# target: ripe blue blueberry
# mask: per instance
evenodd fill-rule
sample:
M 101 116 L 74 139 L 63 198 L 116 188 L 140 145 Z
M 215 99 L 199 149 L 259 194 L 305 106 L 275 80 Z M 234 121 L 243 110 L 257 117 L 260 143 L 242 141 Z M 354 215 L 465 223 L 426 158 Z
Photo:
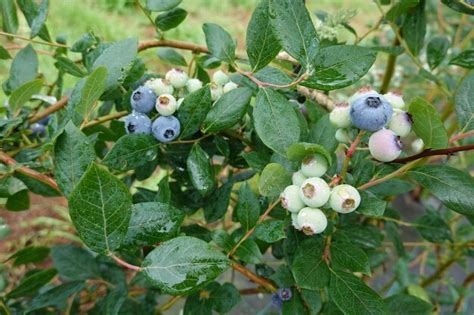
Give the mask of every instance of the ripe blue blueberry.
M 46 117 L 38 121 L 37 123 L 43 125 L 43 126 L 47 126 L 49 122 L 51 117 L 50 116 L 46 116 Z
M 142 113 L 134 111 L 132 113 L 125 117 L 125 127 L 127 134 L 150 134 L 151 132 L 151 126 L 152 124 L 150 118 L 146 115 Z
M 142 113 L 148 113 L 152 110 L 155 105 L 156 99 L 157 97 L 154 91 L 150 88 L 142 86 L 132 92 L 131 99 L 130 98 L 132 108 L 136 111 Z
M 42 137 L 44 137 L 46 134 L 46 128 L 43 124 L 37 123 L 35 123 L 30 126 L 32 133 L 33 136 Z
M 173 116 L 159 116 L 153 123 L 152 128 L 152 132 L 154 137 L 161 142 L 166 143 L 172 141 L 178 137 L 180 133 L 180 128 L 181 128 L 179 120 Z
M 383 96 L 374 91 L 368 91 L 366 92 L 357 92 L 360 94 L 351 100 L 350 118 L 353 125 L 362 130 L 375 131 L 382 129 L 389 121 L 393 112 L 391 105 L 385 100 Z
M 291 299 L 292 297 L 292 292 L 290 288 L 280 288 L 278 291 L 278 295 L 282 301 L 287 301 Z

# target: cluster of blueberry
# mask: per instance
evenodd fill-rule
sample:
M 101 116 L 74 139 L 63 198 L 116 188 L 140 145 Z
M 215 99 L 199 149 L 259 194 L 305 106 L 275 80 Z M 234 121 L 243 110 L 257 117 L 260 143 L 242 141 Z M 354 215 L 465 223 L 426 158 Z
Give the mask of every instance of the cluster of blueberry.
M 330 208 L 339 213 L 349 213 L 357 209 L 360 204 L 361 198 L 359 192 L 354 187 L 345 184 L 336 186 L 332 190 L 329 186 L 321 177 L 325 174 L 328 168 L 328 163 L 325 157 L 316 153 L 305 158 L 302 162 L 300 170 L 292 175 L 292 185 L 286 187 L 281 196 L 282 206 L 291 212 L 292 222 L 294 227 L 308 235 L 321 233 L 327 228 L 327 219 L 324 213 L 319 208 L 329 203 Z
M 402 144 L 399 138 L 407 136 L 410 132 L 413 124 L 410 114 L 405 111 L 405 104 L 401 94 L 391 92 L 381 95 L 370 88 L 362 88 L 351 97 L 347 103 L 338 104 L 330 114 L 330 120 L 332 124 L 339 128 L 336 133 L 336 139 L 342 143 L 349 143 L 351 140 L 347 128 L 354 126 L 359 129 L 372 132 L 368 144 L 371 155 L 376 159 L 383 162 L 389 162 L 398 158 L 402 150 Z
M 167 72 L 164 79 L 158 78 L 148 80 L 145 84 L 134 91 L 131 96 L 131 105 L 133 109 L 132 113 L 125 117 L 125 129 L 128 134 L 152 134 L 159 141 L 165 143 L 172 141 L 179 136 L 181 129 L 180 121 L 174 116 L 175 112 L 179 109 L 187 93 L 192 93 L 202 88 L 203 82 L 198 79 L 190 78 L 183 70 L 174 68 Z M 215 101 L 220 98 L 223 94 L 238 87 L 224 72 L 219 70 L 213 74 L 213 82 L 210 87 L 212 100 Z M 153 122 L 147 115 L 152 112 L 154 107 L 159 115 Z

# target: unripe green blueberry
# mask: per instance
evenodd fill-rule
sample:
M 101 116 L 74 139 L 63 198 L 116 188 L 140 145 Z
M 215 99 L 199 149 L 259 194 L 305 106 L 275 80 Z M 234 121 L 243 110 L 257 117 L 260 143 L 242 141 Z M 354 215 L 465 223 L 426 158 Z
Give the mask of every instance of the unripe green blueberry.
M 169 94 L 173 94 L 174 90 L 173 86 L 166 80 L 164 80 L 159 78 L 155 78 L 149 80 L 145 82 L 144 86 L 149 88 L 153 90 L 154 91 L 156 95 Z
M 357 209 L 361 202 L 361 198 L 359 193 L 356 188 L 350 185 L 344 184 L 336 186 L 332 189 L 330 197 L 329 202 L 330 207 L 335 211 L 341 213 L 349 213 Z
M 405 108 L 405 103 L 401 94 L 397 92 L 389 92 L 383 95 L 384 97 L 390 104 L 394 109 L 399 109 L 404 110 Z
M 176 108 L 178 111 L 181 106 L 184 100 L 184 98 L 181 98 L 177 100 L 176 104 Z
M 410 114 L 404 111 L 396 109 L 393 114 L 388 126 L 390 130 L 391 130 L 397 135 L 401 137 L 406 137 L 411 131 L 413 122 L 411 117 Z
M 421 152 L 422 151 L 424 147 L 424 143 L 422 139 L 421 138 L 417 138 L 411 143 L 411 147 L 414 152 L 417 153 Z
M 386 129 L 382 129 L 370 135 L 369 142 L 369 149 L 372 157 L 380 161 L 385 162 L 389 162 L 395 160 L 401 154 L 402 146 L 400 139 L 393 131 Z
M 186 84 L 186 87 L 189 93 L 192 93 L 202 88 L 203 84 L 199 79 L 189 79 Z
M 286 187 L 284 191 L 281 194 L 281 201 L 282 207 L 286 209 L 291 212 L 297 212 L 302 209 L 305 205 L 299 196 L 299 186 L 293 185 L 291 185 Z
M 307 207 L 301 210 L 298 214 L 297 219 L 297 223 L 301 228 L 301 229 L 306 235 L 310 235 L 322 233 L 326 229 L 327 225 L 327 219 L 324 213 L 320 209 Z
M 317 208 L 315 207 L 320 207 L 327 203 L 330 196 L 330 188 L 326 182 L 320 178 L 314 177 L 305 180 L 300 187 L 299 192 L 300 199 L 304 202 L 307 206 Z
M 214 84 L 211 84 L 210 90 L 211 92 L 211 97 L 212 101 L 216 101 L 223 95 L 223 91 L 222 86 Z
M 156 109 L 160 115 L 165 116 L 170 116 L 174 114 L 174 113 L 177 109 L 177 104 L 176 100 L 173 95 L 167 94 L 163 94 L 158 97 L 156 101 Z
M 320 154 L 316 153 L 311 155 L 307 157 L 302 161 L 301 168 L 301 172 L 307 177 L 320 177 L 325 174 L 328 168 L 328 162 L 325 157 Z
M 213 80 L 217 85 L 222 86 L 229 82 L 230 80 L 228 76 L 223 71 L 219 70 L 213 74 Z
M 293 185 L 301 186 L 301 184 L 308 178 L 300 171 L 296 171 L 298 172 L 294 172 L 292 176 L 292 181 Z
M 166 73 L 165 77 L 167 81 L 169 81 L 172 86 L 177 89 L 185 87 L 188 80 L 188 76 L 185 71 L 182 70 L 178 68 L 174 68 L 172 69 Z
M 231 81 L 227 83 L 226 83 L 223 88 L 223 92 L 225 93 L 229 93 L 228 92 L 237 88 L 238 88 L 238 85 L 235 83 Z
M 298 223 L 298 213 L 291 213 L 291 219 L 293 227 L 298 230 L 301 230 L 301 227 Z
M 339 128 L 341 129 L 337 129 L 335 135 L 336 140 L 341 143 L 350 143 L 351 140 L 348 133 L 347 133 L 346 129 L 343 129 Z
M 339 128 L 347 128 L 351 126 L 350 112 L 350 108 L 348 103 L 339 103 L 341 104 L 337 104 L 331 112 L 329 118 L 331 123 L 335 126 Z

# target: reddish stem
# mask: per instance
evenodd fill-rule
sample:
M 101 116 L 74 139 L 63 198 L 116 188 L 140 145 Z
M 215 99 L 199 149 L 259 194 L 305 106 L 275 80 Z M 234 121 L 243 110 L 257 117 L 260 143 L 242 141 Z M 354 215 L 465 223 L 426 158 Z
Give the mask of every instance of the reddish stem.
M 128 269 L 140 272 L 140 271 L 144 270 L 141 267 L 134 265 L 128 263 L 124 261 L 118 257 L 114 255 L 112 255 L 111 258 L 113 259 L 120 265 L 127 269 Z
M 451 155 L 457 152 L 474 150 L 474 145 L 472 145 L 474 144 L 468 145 L 436 150 L 428 149 L 425 150 L 420 153 L 407 157 L 399 159 L 397 159 L 389 163 L 402 163 L 402 164 L 430 156 L 445 155 Z

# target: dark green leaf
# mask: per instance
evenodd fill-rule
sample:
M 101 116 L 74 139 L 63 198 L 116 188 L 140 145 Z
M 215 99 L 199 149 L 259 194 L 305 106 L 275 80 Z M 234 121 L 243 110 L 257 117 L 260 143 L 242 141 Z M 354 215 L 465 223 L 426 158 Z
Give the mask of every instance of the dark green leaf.
M 49 1 L 47 0 L 42 0 L 38 8 L 38 10 L 37 14 L 33 20 L 32 21 L 30 26 L 31 28 L 31 36 L 29 37 L 33 38 L 37 36 L 43 28 L 47 18 L 48 13 Z
M 390 315 L 431 315 L 434 307 L 430 304 L 421 299 L 411 295 L 403 294 L 398 294 L 389 297 L 385 299 L 385 304 L 387 305 L 388 313 Z
M 440 216 L 435 213 L 427 213 L 415 221 L 415 226 L 417 230 L 422 236 L 424 238 L 430 242 L 437 243 L 441 243 L 447 240 L 452 240 L 452 236 L 450 227 Z
M 434 36 L 430 41 L 427 46 L 427 60 L 431 70 L 435 69 L 444 59 L 450 44 L 449 39 L 444 36 Z
M 93 250 L 102 254 L 107 254 L 119 247 L 126 236 L 131 214 L 132 199 L 128 189 L 124 183 L 104 169 L 92 163 L 72 192 L 69 198 L 69 203 L 70 215 L 79 235 L 85 244 Z
M 425 4 L 425 0 L 421 0 L 420 3 L 406 14 L 402 28 L 402 35 L 408 47 L 416 57 L 424 46 L 424 39 L 426 32 L 426 23 Z
M 298 290 L 289 288 L 292 290 L 292 297 L 291 299 L 287 301 L 283 301 L 283 303 L 281 313 L 283 315 L 307 315 L 307 311 L 304 304 L 302 299 Z
M 157 49 L 157 54 L 160 59 L 164 62 L 173 65 L 183 66 L 187 66 L 187 63 L 184 57 L 174 49 L 172 48 L 161 48 Z
M 34 297 L 31 301 L 30 307 L 28 309 L 29 312 L 40 309 L 50 306 L 56 306 L 61 305 L 72 295 L 81 291 L 85 289 L 85 285 L 81 280 L 72 282 L 61 284 L 47 290 Z
M 297 60 L 306 68 L 313 64 L 313 60 L 318 51 L 319 45 L 319 39 L 310 16 L 303 1 L 285 0 L 270 0 L 270 15 L 275 35 L 279 40 L 284 50 Z
M 464 78 L 455 94 L 455 106 L 457 118 L 462 132 L 466 132 L 474 129 L 474 71 L 471 74 Z
M 57 137 L 54 147 L 54 154 L 55 178 L 59 186 L 66 196 L 69 196 L 73 189 L 89 166 L 94 161 L 96 157 L 93 144 L 72 122 L 69 122 L 62 133 Z
M 151 11 L 159 11 L 157 12 L 163 11 L 167 11 L 172 9 L 179 5 L 182 1 L 183 0 L 147 0 L 146 4 L 146 8 Z
M 374 196 L 372 193 L 364 191 L 360 191 L 361 198 L 361 202 L 358 208 L 357 207 L 357 212 L 361 213 L 367 216 L 374 217 L 378 217 L 383 215 L 387 206 L 387 202 Z
M 297 286 L 300 288 L 312 290 L 316 290 L 320 288 L 323 288 L 328 285 L 330 274 L 328 267 L 323 259 L 324 245 L 321 238 L 310 238 L 298 244 L 292 266 L 292 270 Z
M 417 136 L 423 140 L 426 147 L 436 149 L 445 148 L 448 143 L 448 135 L 443 123 L 438 113 L 432 104 L 420 97 L 416 97 L 409 105 L 409 112 L 413 120 L 413 129 Z
M 249 103 L 252 96 L 252 92 L 249 88 L 241 87 L 243 88 L 238 88 L 226 93 L 216 102 L 208 113 L 203 123 L 203 132 L 208 133 L 213 133 L 230 128 L 240 121 L 247 111 L 247 106 Z
M 311 88 L 325 90 L 332 90 L 342 88 L 350 85 L 356 82 L 364 76 L 369 70 L 375 61 L 377 55 L 376 51 L 361 46 L 343 45 L 337 45 L 328 47 L 322 48 L 316 56 L 314 60 L 314 70 L 309 78 L 301 83 L 303 85 Z
M 211 97 L 210 90 L 208 86 L 204 86 L 204 87 L 186 96 L 178 112 L 178 118 L 181 124 L 181 131 L 180 138 L 186 138 L 191 136 L 195 134 L 199 129 L 201 124 L 204 120 L 207 114 L 211 107 L 212 103 Z
M 221 286 L 220 284 L 218 288 L 211 291 L 210 300 L 212 302 L 212 306 L 214 310 L 222 314 L 230 312 L 234 306 L 235 306 L 239 303 L 241 299 L 239 290 L 231 283 L 225 283 Z
M 474 179 L 467 173 L 449 166 L 433 165 L 427 165 L 425 166 L 417 167 L 409 172 L 410 177 L 416 181 L 428 190 L 444 204 L 444 205 L 452 210 L 465 215 L 472 216 L 474 215 L 474 185 Z
M 5 60 L 10 59 L 12 58 L 8 51 L 1 45 L 0 46 L 0 60 Z
M 204 209 L 204 215 L 207 222 L 214 222 L 220 219 L 224 216 L 227 211 L 229 204 L 231 192 L 232 192 L 233 182 L 228 181 L 213 192 L 206 202 Z
M 261 175 L 259 181 L 258 185 L 260 194 L 264 196 L 271 197 L 275 197 L 279 196 L 286 186 L 291 185 L 291 175 L 281 164 L 275 163 L 271 163 L 266 166 Z
M 104 165 L 112 169 L 123 171 L 133 169 L 141 166 L 153 160 L 157 157 L 159 144 L 152 135 L 131 134 L 123 136 L 119 139 L 105 157 L 103 161 Z
M 235 209 L 238 221 L 240 222 L 243 229 L 247 231 L 254 227 L 260 215 L 260 203 L 257 195 L 253 192 L 247 182 L 240 186 L 238 197 L 239 195 L 238 203 Z
M 70 59 L 66 57 L 62 56 L 57 56 L 56 59 L 57 60 L 56 65 L 57 67 L 65 72 L 77 77 L 83 78 L 86 74 L 85 70 L 84 70 L 73 61 Z
M 31 44 L 29 44 L 24 48 L 19 51 L 16 55 L 10 67 L 10 76 L 8 80 L 4 85 L 4 89 L 9 92 L 16 89 L 25 83 L 31 81 L 35 79 L 38 71 L 38 58 L 36 53 Z
M 362 249 L 355 245 L 349 242 L 343 242 L 337 241 L 332 243 L 330 248 L 331 258 L 331 265 L 335 267 L 340 268 L 346 269 L 352 272 L 361 272 L 369 276 L 371 275 L 370 267 L 368 258 L 366 253 Z
M 235 43 L 231 36 L 221 27 L 219 25 L 211 23 L 205 23 L 203 26 L 203 30 L 205 34 L 206 38 L 206 42 L 207 46 L 213 57 L 217 58 L 219 60 L 224 61 L 229 63 L 233 63 L 235 58 Z
M 450 65 L 455 65 L 469 69 L 473 69 L 474 67 L 474 49 L 469 49 L 462 52 L 456 56 L 452 58 L 449 62 Z
M 17 192 L 14 194 L 8 197 L 6 205 L 7 210 L 14 211 L 20 211 L 27 210 L 30 206 L 30 201 L 29 197 L 28 190 L 25 189 Z
M 138 42 L 136 38 L 130 38 L 128 39 L 116 42 L 107 47 L 95 61 L 92 67 L 94 70 L 100 67 L 106 67 L 108 75 L 105 87 L 106 91 L 114 88 L 125 79 L 126 75 L 125 74 L 133 63 L 137 54 Z
M 332 300 L 344 314 L 350 315 L 371 314 L 386 314 L 386 308 L 384 302 L 378 294 L 365 284 L 362 280 L 351 274 L 345 272 L 332 270 L 329 290 L 329 294 Z
M 44 23 L 46 19 L 47 15 L 48 4 L 47 1 L 42 1 L 40 7 L 38 5 L 36 0 L 16 0 L 17 4 L 20 9 L 24 15 L 27 22 L 31 29 L 31 37 L 38 36 L 46 41 L 51 42 L 50 35 L 46 26 Z
M 258 239 L 268 243 L 273 243 L 278 241 L 278 240 L 286 238 L 285 229 L 286 225 L 284 221 L 278 220 L 267 220 L 256 226 L 255 235 Z
M 158 202 L 146 202 L 132 205 L 132 213 L 125 242 L 126 245 L 147 246 L 151 246 L 171 238 L 177 235 L 180 226 L 184 218 L 184 213 L 170 205 Z
M 45 269 L 34 273 L 29 275 L 22 279 L 22 281 L 11 291 L 7 295 L 8 298 L 15 298 L 32 295 L 49 282 L 55 277 L 57 273 L 56 269 L 50 268 L 52 269 Z
M 442 4 L 443 3 L 452 9 L 459 12 L 468 14 L 473 15 L 474 15 L 474 9 L 471 2 L 470 4 L 468 0 L 442 0 Z
M 325 157 L 329 165 L 333 164 L 332 163 L 332 158 L 328 151 L 322 146 L 317 144 L 301 142 L 302 143 L 297 143 L 290 146 L 287 151 L 287 159 L 294 161 L 301 161 L 310 155 L 317 153 Z
M 235 252 L 233 256 L 240 260 L 241 260 L 245 263 L 255 264 L 262 263 L 263 256 L 262 255 L 256 242 L 250 239 L 247 239 L 241 244 Z
M 188 14 L 186 10 L 179 8 L 174 8 L 174 9 L 158 15 L 155 20 L 155 24 L 160 30 L 165 31 L 172 29 L 176 27 L 184 21 L 187 15 Z
M 252 71 L 256 72 L 264 67 L 274 59 L 281 49 L 281 47 L 276 38 L 271 24 L 269 8 L 270 0 L 262 0 L 254 11 L 248 25 L 246 37 L 247 54 L 252 67 Z
M 181 236 L 163 243 L 148 254 L 142 265 L 143 271 L 153 284 L 159 287 L 163 293 L 178 295 L 189 294 L 207 285 L 217 277 L 229 267 L 230 263 L 229 259 L 223 254 L 215 249 L 205 242 L 197 238 L 185 236 Z
M 255 128 L 258 135 L 266 146 L 278 153 L 285 156 L 288 147 L 299 140 L 300 136 L 300 127 L 296 113 L 287 99 L 275 90 L 265 88 L 261 88 L 258 93 L 256 101 L 256 105 L 253 114 Z
M 11 95 L 9 100 L 9 104 L 12 110 L 15 111 L 20 108 L 27 103 L 34 94 L 38 94 L 42 87 L 43 83 L 43 79 L 37 79 L 32 81 L 25 83 L 13 91 Z
M 309 314 L 312 315 L 318 315 L 322 307 L 322 302 L 321 295 L 319 291 L 314 291 L 305 289 L 301 289 L 301 294 L 302 298 L 309 309 Z
M 316 143 L 323 146 L 328 152 L 334 152 L 336 148 L 339 144 L 335 137 L 335 135 L 337 128 L 330 122 L 328 113 L 321 118 L 311 127 L 310 132 L 310 136 L 311 142 Z
M 29 246 L 31 247 L 26 247 L 18 251 L 14 254 L 10 256 L 6 261 L 14 259 L 13 265 L 18 266 L 24 264 L 32 263 L 36 263 L 44 261 L 48 256 L 50 251 L 49 247 L 43 246 Z
M 403 14 L 407 13 L 411 9 L 417 5 L 419 4 L 420 0 L 402 0 L 400 1 L 395 3 L 386 14 L 386 19 L 395 22 L 397 18 Z
M 18 29 L 19 24 L 18 22 L 17 9 L 14 1 L 12 0 L 0 0 L 0 5 L 2 20 L 2 28 L 5 32 L 10 33 L 16 33 Z
M 216 185 L 213 171 L 212 166 L 210 162 L 211 160 L 207 153 L 196 142 L 193 147 L 186 161 L 189 176 L 193 185 L 202 195 L 206 195 L 213 191 Z
M 96 261 L 91 252 L 85 249 L 71 245 L 57 245 L 52 248 L 52 258 L 54 267 L 58 270 L 60 277 L 63 278 L 76 281 L 100 278 L 100 272 L 99 265 Z

